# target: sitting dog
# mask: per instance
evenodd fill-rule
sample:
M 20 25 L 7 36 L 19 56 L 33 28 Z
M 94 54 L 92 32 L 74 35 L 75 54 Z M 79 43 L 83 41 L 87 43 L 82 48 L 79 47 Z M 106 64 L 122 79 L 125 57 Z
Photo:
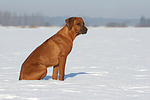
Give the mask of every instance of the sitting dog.
M 42 44 L 33 51 L 24 62 L 21 67 L 20 76 L 19 75 L 19 80 L 39 80 L 44 78 L 47 74 L 47 68 L 53 66 L 53 72 L 52 79 L 57 80 L 58 73 L 59 71 L 59 80 L 64 81 L 65 69 L 65 65 L 68 54 L 71 52 L 73 46 L 73 42 L 76 37 L 81 34 L 86 34 L 88 29 L 84 26 L 84 22 L 82 18 L 80 17 L 72 17 L 65 20 L 66 24 L 65 26 L 54 35 L 48 39 Z

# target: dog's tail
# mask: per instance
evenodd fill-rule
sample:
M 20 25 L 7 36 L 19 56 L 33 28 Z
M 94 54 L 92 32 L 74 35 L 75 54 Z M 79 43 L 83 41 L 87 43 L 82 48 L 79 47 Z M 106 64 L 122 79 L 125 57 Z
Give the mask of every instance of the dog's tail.
M 20 71 L 19 81 L 20 80 L 24 79 L 23 78 L 23 76 L 21 72 L 23 71 Z
M 21 75 L 20 73 L 19 80 L 22 80 Z

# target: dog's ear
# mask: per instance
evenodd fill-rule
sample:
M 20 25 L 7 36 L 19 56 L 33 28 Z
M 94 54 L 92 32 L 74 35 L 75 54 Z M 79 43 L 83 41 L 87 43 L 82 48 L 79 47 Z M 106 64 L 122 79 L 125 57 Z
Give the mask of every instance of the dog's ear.
M 65 20 L 65 21 L 68 28 L 70 31 L 72 29 L 73 23 L 76 18 L 77 17 L 71 17 Z

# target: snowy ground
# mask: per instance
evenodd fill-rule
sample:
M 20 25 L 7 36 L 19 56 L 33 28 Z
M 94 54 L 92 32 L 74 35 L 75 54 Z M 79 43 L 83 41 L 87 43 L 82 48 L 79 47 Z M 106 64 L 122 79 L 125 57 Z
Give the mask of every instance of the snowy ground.
M 45 28 L 38 28 L 32 29 L 28 28 L 0 27 L 0 99 L 27 100 L 150 100 L 150 28 L 110 28 L 100 27 L 94 28 L 90 27 L 88 32 L 86 35 L 82 35 L 76 38 L 74 42 L 74 47 L 67 60 L 65 81 L 56 81 L 51 79 L 52 68 L 49 68 L 47 76 L 43 80 L 33 81 L 18 81 L 18 78 L 21 64 L 25 59 L 31 52 L 33 50 L 45 40 L 52 35 L 58 31 L 61 27 Z

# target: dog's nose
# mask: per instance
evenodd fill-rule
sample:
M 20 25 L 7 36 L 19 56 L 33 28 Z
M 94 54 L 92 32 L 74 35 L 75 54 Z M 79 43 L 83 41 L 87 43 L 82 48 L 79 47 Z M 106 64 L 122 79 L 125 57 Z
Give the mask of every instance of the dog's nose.
M 84 30 L 87 32 L 88 28 L 87 30 L 86 26 Z
M 86 34 L 88 29 L 84 26 L 84 27 L 80 29 L 80 31 L 82 34 Z
M 84 31 L 86 35 L 88 29 L 85 27 L 84 26 Z

